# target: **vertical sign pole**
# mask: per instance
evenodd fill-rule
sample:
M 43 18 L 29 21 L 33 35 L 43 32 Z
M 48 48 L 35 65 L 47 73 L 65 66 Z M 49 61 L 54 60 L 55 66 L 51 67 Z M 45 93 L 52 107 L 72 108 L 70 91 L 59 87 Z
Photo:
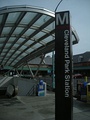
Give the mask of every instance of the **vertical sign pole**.
M 72 120 L 73 118 L 73 103 L 72 86 L 72 43 L 71 36 L 72 36 L 70 24 L 70 13 L 69 11 L 66 11 L 62 12 L 57 12 L 55 15 L 55 120 Z

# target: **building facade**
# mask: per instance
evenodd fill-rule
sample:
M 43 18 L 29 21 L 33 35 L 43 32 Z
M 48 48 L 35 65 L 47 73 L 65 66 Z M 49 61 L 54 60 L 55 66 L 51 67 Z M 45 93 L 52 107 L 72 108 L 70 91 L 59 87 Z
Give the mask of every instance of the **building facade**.
M 85 76 L 86 76 L 90 77 L 90 52 L 86 52 L 81 54 L 75 55 L 73 57 L 73 70 L 74 74 L 80 73 L 81 74 Z

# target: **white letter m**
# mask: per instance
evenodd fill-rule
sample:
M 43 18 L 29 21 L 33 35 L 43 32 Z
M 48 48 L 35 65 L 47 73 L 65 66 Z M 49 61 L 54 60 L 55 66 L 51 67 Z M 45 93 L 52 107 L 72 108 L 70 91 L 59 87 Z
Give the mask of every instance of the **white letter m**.
M 68 12 L 64 13 L 63 18 L 62 19 L 60 13 L 56 14 L 56 25 L 60 25 L 59 24 L 63 25 L 64 23 L 67 24 L 69 23 L 68 18 Z M 65 23 L 65 21 L 66 21 L 66 22 Z

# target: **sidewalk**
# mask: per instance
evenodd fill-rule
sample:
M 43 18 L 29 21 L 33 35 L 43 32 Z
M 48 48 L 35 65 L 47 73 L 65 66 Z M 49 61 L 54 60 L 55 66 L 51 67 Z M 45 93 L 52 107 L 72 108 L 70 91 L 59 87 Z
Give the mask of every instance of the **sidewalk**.
M 25 120 L 55 120 L 55 94 L 49 93 L 46 96 L 42 97 L 34 96 L 36 97 L 26 96 L 16 96 L 15 98 L 9 99 L 5 99 L 7 98 L 0 99 L 0 120 L 22 120 L 20 119 Z M 90 104 L 85 103 L 78 101 L 75 99 L 73 101 L 73 120 L 90 120 Z

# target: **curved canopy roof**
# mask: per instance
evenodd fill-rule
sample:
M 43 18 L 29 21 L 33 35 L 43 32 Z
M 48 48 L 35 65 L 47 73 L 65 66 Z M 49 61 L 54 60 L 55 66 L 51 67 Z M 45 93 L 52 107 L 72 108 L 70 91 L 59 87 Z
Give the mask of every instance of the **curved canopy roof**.
M 0 8 L 0 64 L 6 66 L 11 66 L 16 67 L 20 66 L 26 62 L 27 60 L 27 62 L 41 55 L 42 53 L 45 54 L 53 50 L 54 50 L 55 40 L 55 28 L 54 24 L 55 20 L 55 16 L 54 12 L 41 8 L 34 7 L 30 6 L 9 6 L 11 7 L 6 7 Z M 78 37 L 76 32 L 72 27 L 72 43 L 74 44 L 78 43 Z

